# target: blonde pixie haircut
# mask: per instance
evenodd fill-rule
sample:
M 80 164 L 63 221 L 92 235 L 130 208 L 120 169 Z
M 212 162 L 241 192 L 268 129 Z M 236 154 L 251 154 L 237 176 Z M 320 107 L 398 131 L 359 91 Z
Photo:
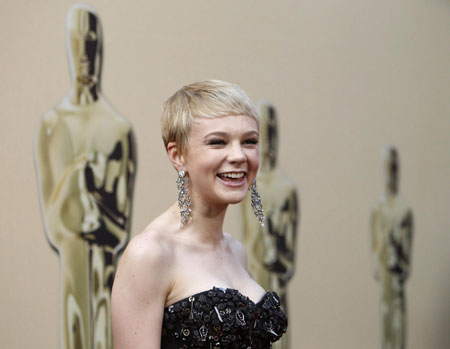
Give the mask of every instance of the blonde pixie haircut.
M 195 118 L 213 118 L 234 115 L 246 115 L 254 118 L 257 122 L 259 127 L 259 116 L 254 105 L 242 89 L 238 86 L 231 83 L 218 80 L 207 80 L 205 81 L 197 82 L 184 86 L 179 90 L 164 103 L 161 121 L 162 136 L 166 150 L 169 142 L 175 142 L 178 150 L 183 154 L 186 148 L 190 131 Z

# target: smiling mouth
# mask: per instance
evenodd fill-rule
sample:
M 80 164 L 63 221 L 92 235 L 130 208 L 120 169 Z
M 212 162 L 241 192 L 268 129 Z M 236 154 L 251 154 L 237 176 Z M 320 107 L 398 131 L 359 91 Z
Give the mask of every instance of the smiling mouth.
M 217 178 L 218 177 L 222 180 L 229 182 L 240 182 L 246 177 L 246 173 L 244 172 L 223 172 L 225 173 L 221 173 L 217 174 Z

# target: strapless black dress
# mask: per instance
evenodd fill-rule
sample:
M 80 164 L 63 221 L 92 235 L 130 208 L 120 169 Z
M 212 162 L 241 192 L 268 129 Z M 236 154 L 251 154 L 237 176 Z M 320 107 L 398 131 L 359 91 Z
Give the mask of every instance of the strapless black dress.
M 179 301 L 165 308 L 163 321 L 161 345 L 161 349 L 212 348 L 271 348 L 273 342 L 279 339 L 287 329 L 287 317 L 280 307 L 280 301 L 278 295 L 274 292 L 267 292 L 257 304 L 234 289 L 215 288 L 201 292 Z

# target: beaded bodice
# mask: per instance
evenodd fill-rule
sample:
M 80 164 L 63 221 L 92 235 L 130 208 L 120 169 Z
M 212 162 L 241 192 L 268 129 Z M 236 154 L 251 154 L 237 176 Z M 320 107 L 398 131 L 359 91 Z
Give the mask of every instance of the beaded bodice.
M 166 349 L 193 348 L 271 348 L 271 343 L 279 339 L 286 330 L 287 326 L 287 317 L 281 309 L 278 295 L 274 292 L 267 292 L 257 304 L 236 290 L 219 288 L 215 287 L 181 300 L 165 308 L 163 322 L 161 348 Z

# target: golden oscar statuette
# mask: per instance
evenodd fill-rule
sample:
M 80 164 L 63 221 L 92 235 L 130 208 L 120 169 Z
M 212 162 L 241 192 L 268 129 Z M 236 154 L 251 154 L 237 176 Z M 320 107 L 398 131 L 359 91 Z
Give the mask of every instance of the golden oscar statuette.
M 136 152 L 134 135 L 130 124 L 114 110 L 101 93 L 102 41 L 102 29 L 99 15 L 90 6 L 77 4 L 70 9 L 67 18 L 67 51 L 71 75 L 71 89 L 69 94 L 41 118 L 36 131 L 34 146 L 34 153 L 41 209 L 46 236 L 51 246 L 58 253 L 60 262 L 60 348 L 89 349 L 113 348 L 110 314 L 111 289 L 119 255 L 129 240 L 134 182 L 136 173 Z
M 277 118 L 274 107 L 269 104 L 261 104 L 260 134 L 260 156 L 261 160 L 259 172 L 256 180 L 266 218 L 263 228 L 258 222 L 254 215 L 250 202 L 249 194 L 240 205 L 242 221 L 242 240 L 248 252 L 248 269 L 255 280 L 267 290 L 276 291 L 280 297 L 283 309 L 288 313 L 287 294 L 287 286 L 294 273 L 295 267 L 296 242 L 299 213 L 297 190 L 277 166 L 278 144 Z M 285 349 L 289 347 L 289 331 L 278 341 L 273 344 L 274 349 Z
M 389 147 L 385 150 L 384 157 L 385 191 L 371 213 L 370 235 L 373 270 L 374 276 L 381 286 L 380 308 L 381 328 L 381 349 L 406 349 L 406 309 L 405 284 L 410 273 L 411 261 L 411 252 L 413 232 L 413 214 L 411 209 L 399 194 L 399 158 L 397 150 L 393 147 Z

